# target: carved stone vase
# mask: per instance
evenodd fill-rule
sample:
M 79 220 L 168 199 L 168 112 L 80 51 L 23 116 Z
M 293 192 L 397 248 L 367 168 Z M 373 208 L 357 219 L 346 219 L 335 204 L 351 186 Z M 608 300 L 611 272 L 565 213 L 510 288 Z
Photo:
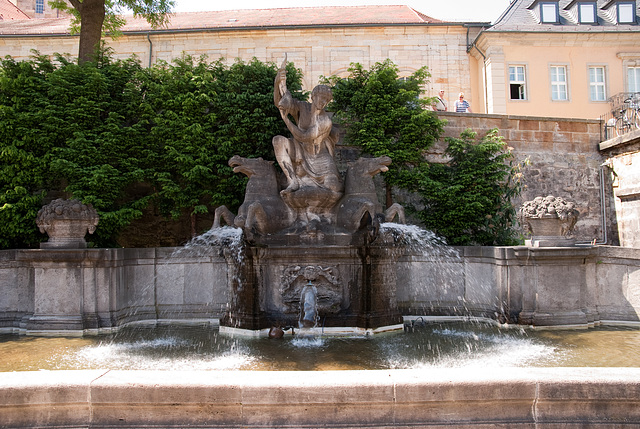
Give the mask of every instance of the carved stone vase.
M 527 218 L 527 222 L 531 231 L 534 236 L 563 236 L 563 223 L 561 219 L 556 215 L 549 215 L 541 218 Z
M 546 197 L 538 197 L 534 200 L 525 202 L 520 211 L 520 221 L 524 227 L 525 231 L 531 233 L 531 239 L 525 241 L 525 245 L 533 247 L 552 247 L 571 246 L 575 245 L 575 239 L 572 234 L 573 230 L 578 218 L 578 212 L 574 207 L 574 203 L 570 203 L 558 197 L 548 196 Z
M 41 232 L 48 234 L 49 240 L 40 244 L 40 248 L 86 248 L 85 234 L 94 232 L 99 221 L 99 217 L 95 209 L 90 205 L 85 205 L 77 200 L 69 200 L 57 199 L 46 205 L 38 212 L 36 223 Z

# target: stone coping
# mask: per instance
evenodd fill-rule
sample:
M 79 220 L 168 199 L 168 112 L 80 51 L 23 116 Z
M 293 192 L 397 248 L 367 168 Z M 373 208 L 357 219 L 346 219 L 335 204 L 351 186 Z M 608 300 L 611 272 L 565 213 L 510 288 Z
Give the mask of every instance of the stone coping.
M 567 122 L 574 122 L 592 124 L 600 124 L 600 120 L 598 119 L 573 118 L 567 117 L 558 117 L 536 116 L 514 115 L 491 113 L 462 113 L 451 111 L 439 111 L 435 112 L 438 116 L 448 117 L 446 116 L 455 117 L 464 117 L 483 118 L 530 121 Z
M 98 370 L 23 372 L 0 373 L 0 426 L 6 428 L 29 427 L 294 427 L 351 427 L 402 428 L 406 427 L 509 428 L 637 427 L 640 422 L 640 368 L 484 368 L 471 368 L 357 371 L 281 372 L 259 371 L 144 371 Z
M 636 328 L 640 330 L 640 321 L 624 320 L 612 320 L 604 319 L 580 324 L 534 325 L 501 323 L 491 318 L 479 316 L 403 315 L 403 324 L 392 325 L 374 329 L 365 329 L 352 327 L 334 328 L 315 328 L 308 330 L 307 334 L 338 337 L 343 336 L 360 336 L 364 337 L 382 333 L 399 333 L 416 323 L 432 323 L 463 322 L 484 323 L 499 326 L 503 329 L 557 330 L 574 329 L 588 329 L 600 326 Z M 7 334 L 52 337 L 73 337 L 94 336 L 114 334 L 125 328 L 134 327 L 145 327 L 149 328 L 165 326 L 180 326 L 184 327 L 207 326 L 219 329 L 221 333 L 231 335 L 238 335 L 250 338 L 266 338 L 269 334 L 269 329 L 257 330 L 248 330 L 222 326 L 217 318 L 209 319 L 154 319 L 129 322 L 117 326 L 105 328 L 80 330 L 46 330 L 38 331 L 12 327 L 0 327 L 0 334 Z M 295 335 L 301 335 L 301 330 L 295 329 Z M 287 330 L 284 335 L 292 335 L 291 330 Z M 302 335 L 306 334 L 302 330 Z
M 613 149 L 618 149 L 640 143 L 640 130 L 635 130 L 621 136 L 617 136 L 602 142 L 598 146 L 600 151 L 607 151 Z

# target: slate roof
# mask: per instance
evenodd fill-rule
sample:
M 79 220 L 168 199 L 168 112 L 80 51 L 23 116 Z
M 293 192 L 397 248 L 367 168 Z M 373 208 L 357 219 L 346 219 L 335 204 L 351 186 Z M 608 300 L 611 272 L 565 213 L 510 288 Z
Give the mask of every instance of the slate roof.
M 574 0 L 558 0 L 560 20 L 557 24 L 540 23 L 536 10 L 536 4 L 541 0 L 514 0 L 505 11 L 486 32 L 577 32 L 636 32 L 640 31 L 638 20 L 640 13 L 639 5 L 640 1 L 636 1 L 636 24 L 617 24 L 614 8 L 610 8 L 612 4 L 619 0 L 596 0 L 597 23 L 585 24 L 578 22 L 577 6 L 580 1 Z M 543 0 L 547 2 L 554 2 L 554 0 Z
M 219 30 L 295 27 L 392 25 L 411 25 L 442 24 L 443 21 L 425 15 L 408 6 L 345 6 L 243 10 L 196 12 L 176 13 L 171 16 L 169 26 L 154 30 L 156 31 Z M 25 35 L 68 34 L 69 18 L 42 19 L 19 22 L 0 22 L 0 35 Z M 127 23 L 122 29 L 123 33 L 154 31 L 148 23 L 144 19 L 126 16 Z
M 30 18 L 23 12 L 12 3 L 8 0 L 0 0 L 0 21 L 23 20 L 29 20 Z

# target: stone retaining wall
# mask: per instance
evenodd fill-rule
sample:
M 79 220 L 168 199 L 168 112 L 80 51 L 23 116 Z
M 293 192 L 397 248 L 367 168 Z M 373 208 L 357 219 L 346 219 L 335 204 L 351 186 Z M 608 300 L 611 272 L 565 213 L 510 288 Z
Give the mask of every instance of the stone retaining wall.
M 620 324 L 640 324 L 640 250 L 606 246 L 590 246 L 570 248 L 535 248 L 519 246 L 515 247 L 459 247 L 460 257 L 443 258 L 426 255 L 405 256 L 398 265 L 398 304 L 403 315 L 477 316 L 526 325 L 545 326 L 559 325 L 592 326 L 599 323 Z
M 498 128 L 508 145 L 512 148 L 517 160 L 529 159 L 530 165 L 523 170 L 525 187 L 518 201 L 518 205 L 539 196 L 554 195 L 576 203 L 580 216 L 575 230 L 577 241 L 618 244 L 617 230 L 614 201 L 611 197 L 611 183 L 607 172 L 603 174 L 601 165 L 605 162 L 605 158 L 597 148 L 601 140 L 599 120 L 476 114 L 458 114 L 450 112 L 439 112 L 439 117 L 449 122 L 445 127 L 445 137 L 458 137 L 463 130 L 470 128 L 481 136 L 493 128 Z M 444 142 L 439 142 L 434 149 L 430 159 L 437 160 L 444 150 Z M 604 201 L 608 231 L 603 231 L 603 183 L 605 192 Z

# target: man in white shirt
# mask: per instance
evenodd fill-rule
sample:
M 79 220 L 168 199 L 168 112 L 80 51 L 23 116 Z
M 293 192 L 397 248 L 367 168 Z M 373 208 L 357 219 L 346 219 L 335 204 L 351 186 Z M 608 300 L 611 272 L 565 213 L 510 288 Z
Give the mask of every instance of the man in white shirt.
M 439 111 L 447 111 L 448 109 L 447 103 L 445 99 L 444 100 L 444 96 L 445 90 L 441 89 L 433 105 L 434 110 Z

